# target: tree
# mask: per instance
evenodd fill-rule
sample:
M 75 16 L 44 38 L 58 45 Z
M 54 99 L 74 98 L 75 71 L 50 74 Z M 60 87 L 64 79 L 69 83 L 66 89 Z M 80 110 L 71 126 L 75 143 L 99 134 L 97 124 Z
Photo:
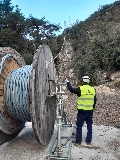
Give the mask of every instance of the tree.
M 13 48 L 17 50 L 20 54 L 27 59 L 26 57 L 30 57 L 29 59 L 32 59 L 31 56 L 33 56 L 35 49 L 37 49 L 39 45 L 45 43 L 47 44 L 54 39 L 56 35 L 55 32 L 59 31 L 62 28 L 58 25 L 52 24 L 48 21 L 45 20 L 45 16 L 41 19 L 35 18 L 31 15 L 27 18 L 25 18 L 21 12 L 17 4 L 14 8 L 11 3 L 11 0 L 2 0 L 4 1 L 0 1 L 0 45 L 1 47 L 5 47 L 8 46 Z
M 55 37 L 57 35 L 54 33 L 58 31 L 62 28 L 58 25 L 52 24 L 48 21 L 45 21 L 45 17 L 44 17 L 41 19 L 35 18 L 31 15 L 30 14 L 29 18 L 26 19 L 26 32 L 27 32 L 29 37 L 33 40 L 34 40 L 34 42 L 37 46 L 38 48 L 38 46 L 42 41 L 42 39 L 45 43 L 45 41 L 48 42 L 48 40 L 49 40 Z
M 12 13 L 12 11 L 14 7 L 12 6 L 10 1 L 12 0 L 1 0 L 0 3 L 0 17 L 5 18 L 11 11 Z

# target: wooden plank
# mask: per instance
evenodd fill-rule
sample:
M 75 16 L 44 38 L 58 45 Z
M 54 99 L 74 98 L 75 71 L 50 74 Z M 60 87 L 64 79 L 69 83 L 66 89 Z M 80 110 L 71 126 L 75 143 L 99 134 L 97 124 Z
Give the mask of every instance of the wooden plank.
M 3 70 L 1 74 L 1 76 L 2 76 L 4 80 L 5 78 L 6 80 L 7 76 L 4 72 Z
M 6 110 L 4 104 L 5 103 L 1 103 L 1 106 L 0 106 L 2 113 L 6 112 Z
M 2 79 L 4 78 L 0 76 L 0 83 L 3 84 L 5 83 L 5 79 Z
M 4 96 L 0 96 L 0 104 L 3 103 L 4 98 L 2 97 Z
M 1 75 L 1 76 L 4 80 L 8 77 L 7 76 L 12 70 L 20 68 L 20 67 L 14 59 L 11 58 L 7 60 L 5 64 L 5 68 L 3 68 Z M 4 83 L 2 79 L 1 81 L 0 79 L 0 83 L 2 80 L 2 83 Z
M 6 67 L 9 72 L 16 69 L 20 68 L 20 67 L 14 59 L 8 59 L 6 63 Z
M 10 58 L 10 59 L 7 60 L 5 64 L 5 68 L 3 69 L 1 74 L 0 77 L 0 84 L 3 84 L 1 85 L 0 89 L 2 89 L 3 86 L 2 85 L 4 85 L 6 79 L 8 74 L 13 70 L 16 69 L 20 68 L 20 67 L 15 60 Z
M 7 76 L 10 72 L 6 67 L 6 65 L 5 68 L 4 67 L 3 71 Z
M 2 89 L 0 89 L 0 96 L 4 96 L 4 90 Z
M 0 82 L 0 89 L 4 89 L 4 84 L 1 84 Z

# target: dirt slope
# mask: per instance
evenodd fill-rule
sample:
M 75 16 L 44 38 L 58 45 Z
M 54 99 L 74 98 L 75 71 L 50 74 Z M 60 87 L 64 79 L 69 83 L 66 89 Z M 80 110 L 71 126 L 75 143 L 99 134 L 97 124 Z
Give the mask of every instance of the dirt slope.
M 96 107 L 94 111 L 94 115 L 93 120 L 94 118 L 94 124 L 101 125 L 105 125 L 116 126 L 120 121 L 120 104 L 119 106 L 120 98 L 120 89 L 114 86 L 115 82 L 118 82 L 120 78 L 120 73 L 118 72 L 116 73 L 111 75 L 111 82 L 99 86 L 95 86 L 96 91 L 97 95 L 97 100 Z M 59 55 L 58 75 L 58 81 L 61 82 L 65 82 L 66 77 L 70 82 L 71 82 L 72 86 L 77 87 L 78 80 L 74 73 L 72 69 L 70 69 L 70 63 L 74 55 L 74 53 L 71 46 L 69 42 L 65 42 L 63 46 L 63 49 Z M 77 96 L 69 92 L 66 87 L 63 87 L 64 92 L 65 90 L 64 100 L 65 110 L 67 114 L 70 121 L 74 124 L 75 124 L 77 111 L 76 108 L 76 100 Z

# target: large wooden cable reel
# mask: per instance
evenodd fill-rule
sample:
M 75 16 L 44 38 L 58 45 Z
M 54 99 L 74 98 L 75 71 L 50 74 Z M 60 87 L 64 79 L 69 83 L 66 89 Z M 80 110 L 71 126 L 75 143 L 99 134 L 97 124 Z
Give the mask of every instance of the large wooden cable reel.
M 53 132 L 56 116 L 57 99 L 56 94 L 54 95 L 51 93 L 56 93 L 56 86 L 57 82 L 56 75 L 56 71 L 52 54 L 48 46 L 46 45 L 42 46 L 40 46 L 39 51 L 37 51 L 34 57 L 33 62 L 33 66 L 31 79 L 32 87 L 32 104 L 30 108 L 31 110 L 31 115 L 33 127 L 35 133 L 36 139 L 44 145 L 49 143 L 51 137 Z
M 27 115 L 27 120 L 26 119 L 25 115 L 23 119 L 22 115 L 19 115 L 23 106 L 25 107 L 23 104 L 19 105 L 19 111 L 17 111 L 17 117 L 16 115 L 11 113 L 14 109 L 15 106 L 12 100 L 12 106 L 9 105 L 7 106 L 6 98 L 5 87 L 4 85 L 10 74 L 13 74 L 14 70 L 20 69 L 20 73 L 25 71 L 22 68 L 22 72 L 19 63 L 13 56 L 6 58 L 0 77 L 0 114 L 0 131 L 1 131 L 6 134 L 13 134 L 19 132 L 23 127 L 25 123 L 25 119 L 27 121 L 29 121 L 28 120 L 32 121 L 32 125 L 36 138 L 38 142 L 44 145 L 48 144 L 51 138 L 54 128 L 55 121 L 56 117 L 56 110 L 57 104 L 56 100 L 57 100 L 56 94 L 52 94 L 52 93 L 56 93 L 56 82 L 57 84 L 56 76 L 56 72 L 54 62 L 51 51 L 47 45 L 44 45 L 39 47 L 34 56 L 33 62 L 30 68 L 32 68 L 29 76 L 26 76 L 30 79 L 29 86 L 28 83 L 29 89 L 29 93 L 25 93 L 30 95 L 29 96 L 29 107 Z M 13 91 L 8 87 L 7 87 L 10 91 L 10 95 L 12 95 L 14 90 Z M 7 96 L 11 101 L 11 98 L 9 98 L 9 94 L 7 92 Z M 22 88 L 22 93 L 24 96 L 24 91 Z M 25 82 L 25 77 L 24 79 L 24 84 Z M 11 81 L 10 84 L 12 83 Z

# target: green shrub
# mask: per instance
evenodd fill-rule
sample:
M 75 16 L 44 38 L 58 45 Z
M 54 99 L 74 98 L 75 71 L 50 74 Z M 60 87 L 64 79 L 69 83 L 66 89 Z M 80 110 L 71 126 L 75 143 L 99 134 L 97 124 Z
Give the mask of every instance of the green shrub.
M 23 57 L 25 61 L 26 65 L 31 65 L 33 60 L 33 55 L 28 54 L 24 54 L 26 55 L 23 55 Z

